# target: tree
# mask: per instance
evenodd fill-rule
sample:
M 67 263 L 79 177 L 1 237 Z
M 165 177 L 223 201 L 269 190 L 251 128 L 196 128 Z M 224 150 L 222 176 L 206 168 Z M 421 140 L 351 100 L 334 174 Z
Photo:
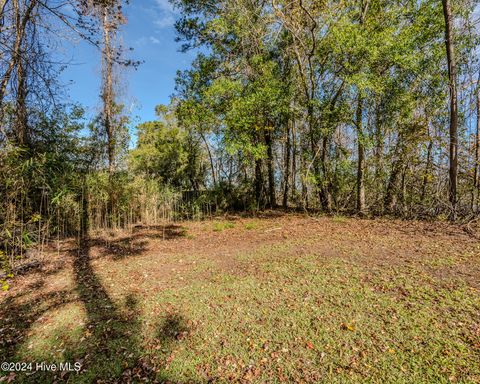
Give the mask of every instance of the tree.
M 137 147 L 129 152 L 129 165 L 133 173 L 142 175 L 147 179 L 153 179 L 163 186 L 181 189 L 199 190 L 199 185 L 203 183 L 204 177 L 203 153 L 200 149 L 199 141 L 194 138 L 191 134 L 178 126 L 173 107 L 157 106 L 158 121 L 145 122 L 138 126 Z
M 445 22 L 445 41 L 447 57 L 449 83 L 450 101 L 450 106 L 449 153 L 450 164 L 449 167 L 449 197 L 451 208 L 450 218 L 455 221 L 457 214 L 457 189 L 458 167 L 458 106 L 457 83 L 457 71 L 454 47 L 454 38 L 452 9 L 450 0 L 442 0 L 443 10 Z

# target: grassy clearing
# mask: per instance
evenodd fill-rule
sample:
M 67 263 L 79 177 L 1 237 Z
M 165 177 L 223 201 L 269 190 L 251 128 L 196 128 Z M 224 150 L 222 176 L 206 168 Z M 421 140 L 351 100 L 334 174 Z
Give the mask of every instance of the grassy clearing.
M 6 309 L 20 311 L 20 321 L 8 323 L 2 313 L 2 329 L 8 325 L 17 328 L 16 339 L 2 350 L 2 355 L 16 361 L 83 361 L 81 374 L 37 373 L 31 376 L 17 376 L 23 382 L 51 382 L 55 379 L 88 384 L 94 380 L 137 382 L 140 378 L 177 383 L 230 382 L 421 383 L 480 382 L 480 298 L 478 289 L 458 269 L 467 263 L 472 271 L 479 266 L 480 247 L 474 242 L 466 243 L 463 238 L 418 236 L 412 245 L 405 242 L 403 236 L 412 237 L 396 231 L 383 233 L 384 225 L 369 227 L 370 223 L 342 219 L 342 233 L 338 234 L 338 221 L 327 219 L 317 225 L 306 219 L 292 219 L 300 232 L 287 236 L 276 229 L 281 225 L 289 232 L 291 223 L 262 220 L 253 232 L 245 225 L 235 227 L 199 242 L 203 228 L 189 228 L 196 240 L 182 237 L 171 244 L 159 243 L 146 254 L 120 261 L 97 259 L 92 249 L 90 259 L 74 258 L 71 269 L 60 273 L 66 286 L 43 286 L 38 289 L 36 300 L 11 291 L 1 302 Z M 164 258 L 157 268 L 153 256 L 159 254 Z M 157 287 L 154 280 L 163 280 L 164 286 Z M 244 249 L 250 233 L 252 245 Z

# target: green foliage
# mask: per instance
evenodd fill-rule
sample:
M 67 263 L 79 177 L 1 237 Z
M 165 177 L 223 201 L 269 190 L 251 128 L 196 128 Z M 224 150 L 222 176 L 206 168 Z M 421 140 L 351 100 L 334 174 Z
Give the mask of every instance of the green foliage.
M 202 154 L 198 145 L 198 139 L 193 138 L 189 132 L 178 127 L 174 114 L 164 106 L 158 106 L 157 111 L 160 121 L 145 122 L 138 126 L 138 134 L 137 147 L 129 152 L 129 166 L 134 174 L 144 175 L 147 179 L 153 178 L 163 185 L 177 188 L 188 187 L 196 190 L 202 178 L 203 167 L 202 162 Z
M 178 128 L 167 127 L 161 122 L 147 122 L 142 124 L 138 128 L 138 137 L 137 148 L 130 153 L 131 165 L 134 172 L 144 174 L 148 177 L 155 177 L 167 184 L 182 185 L 182 176 L 185 170 L 187 161 L 187 154 L 184 149 L 183 142 L 184 138 Z
M 0 157 L 0 194 L 4 197 L 0 207 L 0 249 L 8 260 L 3 266 L 7 271 L 12 262 L 24 255 L 29 248 L 55 234 L 70 234 L 78 229 L 78 208 L 77 189 L 80 183 L 78 172 L 82 167 L 83 159 L 82 147 L 83 141 L 79 133 L 83 126 L 83 110 L 76 106 L 70 108 L 60 106 L 49 115 L 35 112 L 38 123 L 39 134 L 32 138 L 34 148 L 17 147 L 9 143 L 4 143 Z
M 405 213 L 407 199 L 400 186 L 399 168 L 405 165 L 412 169 L 402 172 L 402 182 L 411 192 L 410 201 L 422 205 L 427 190 L 445 177 L 437 172 L 433 180 L 416 176 L 428 172 L 434 161 L 437 170 L 442 167 L 440 158 L 447 156 L 446 135 L 448 84 L 445 45 L 445 24 L 441 2 L 430 0 L 407 2 L 380 0 L 365 2 L 353 0 L 337 3 L 296 3 L 277 1 L 268 6 L 261 2 L 225 1 L 218 4 L 177 0 L 176 4 L 183 15 L 176 25 L 181 39 L 188 46 L 206 46 L 208 54 L 200 53 L 190 69 L 177 75 L 178 116 L 181 125 L 207 136 L 216 147 L 219 162 L 233 164 L 234 169 L 226 179 L 229 186 L 250 194 L 255 190 L 257 208 L 273 179 L 277 192 L 292 190 L 292 196 L 285 196 L 284 200 L 299 203 L 298 195 L 304 207 L 312 204 L 329 210 L 353 208 L 356 199 L 352 196 L 359 174 L 357 143 L 363 148 L 366 163 L 362 166 L 368 205 L 376 212 L 382 213 L 385 196 L 392 193 L 402 199 Z M 454 4 L 455 46 L 459 64 L 459 81 L 472 92 L 476 92 L 472 81 L 479 65 L 474 53 L 480 41 L 473 24 L 474 2 L 466 0 Z M 431 143 L 439 150 L 435 158 L 421 150 Z M 468 122 L 465 118 L 463 139 L 467 141 Z M 474 151 L 465 148 L 466 156 L 473 160 Z M 471 106 L 465 101 L 463 109 L 471 112 Z M 293 169 L 292 159 L 303 166 Z M 359 97 L 362 101 L 361 111 L 357 112 Z M 360 116 L 361 129 L 357 129 L 357 116 Z M 466 193 L 463 208 L 468 211 Z M 271 165 L 274 161 L 276 168 L 272 173 Z M 285 181 L 294 172 L 293 180 Z M 465 186 L 473 182 L 465 179 Z M 242 188 L 250 182 L 251 188 Z

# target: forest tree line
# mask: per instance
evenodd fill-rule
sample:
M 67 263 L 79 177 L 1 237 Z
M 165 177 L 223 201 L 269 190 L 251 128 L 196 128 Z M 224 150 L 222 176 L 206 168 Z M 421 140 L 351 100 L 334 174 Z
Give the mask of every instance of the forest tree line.
M 242 186 L 254 195 L 256 207 L 294 206 L 318 208 L 327 212 L 349 211 L 364 214 L 391 214 L 415 217 L 467 217 L 477 214 L 479 207 L 479 113 L 478 20 L 476 1 L 392 1 L 370 0 L 335 1 L 247 1 L 175 1 L 183 16 L 176 24 L 183 49 L 204 48 L 188 71 L 178 74 L 175 104 L 180 125 L 195 132 L 202 140 L 211 160 L 210 182 L 236 187 Z
M 140 65 L 121 44 L 121 26 L 127 22 L 122 0 L 0 0 L 0 253 L 5 269 L 32 244 L 42 244 L 56 236 L 81 234 L 93 228 L 110 228 L 179 217 L 196 217 L 222 210 L 258 210 L 277 207 L 320 210 L 324 212 L 470 220 L 480 212 L 480 78 L 477 0 L 330 0 L 320 1 L 298 0 L 172 0 L 179 16 L 175 26 L 182 51 L 193 50 L 198 54 L 189 69 L 178 73 L 170 105 L 157 107 L 158 120 L 138 124 L 135 147 L 129 148 L 132 120 L 122 103 L 121 84 L 123 70 Z M 70 64 L 57 56 L 66 36 L 97 46 L 101 71 L 98 115 L 88 120 L 82 106 L 66 103 L 65 88 L 57 75 Z

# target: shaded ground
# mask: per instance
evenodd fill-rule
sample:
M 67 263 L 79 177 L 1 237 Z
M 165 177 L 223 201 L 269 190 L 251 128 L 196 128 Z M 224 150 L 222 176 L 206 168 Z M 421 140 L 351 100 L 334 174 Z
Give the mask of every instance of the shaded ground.
M 79 246 L 73 241 L 63 242 L 45 256 L 40 267 L 16 278 L 11 290 L 0 295 L 0 351 L 3 361 L 81 363 L 81 372 L 0 372 L 0 381 L 29 382 L 160 382 L 183 383 L 225 382 L 392 382 L 480 382 L 480 242 L 460 228 L 443 224 L 341 218 L 316 218 L 290 215 L 272 214 L 262 218 L 233 217 L 222 220 L 134 228 L 131 232 L 102 234 Z

